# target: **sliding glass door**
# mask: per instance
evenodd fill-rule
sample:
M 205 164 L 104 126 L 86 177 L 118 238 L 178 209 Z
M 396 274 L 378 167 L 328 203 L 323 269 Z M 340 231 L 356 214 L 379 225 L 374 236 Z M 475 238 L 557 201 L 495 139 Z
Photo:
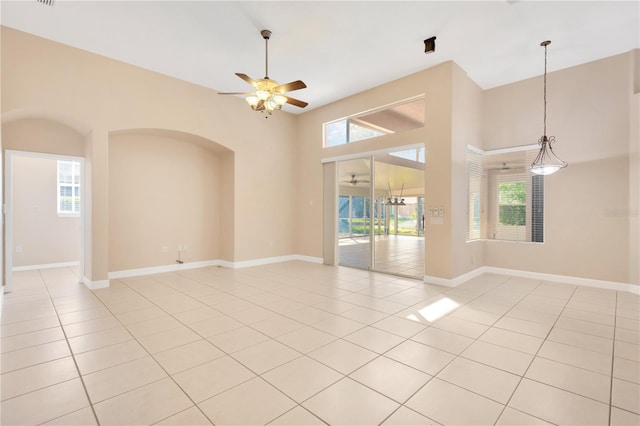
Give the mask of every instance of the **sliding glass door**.
M 413 149 L 342 161 L 338 163 L 338 235 L 339 263 L 342 265 L 406 276 L 423 278 L 424 271 L 424 148 Z

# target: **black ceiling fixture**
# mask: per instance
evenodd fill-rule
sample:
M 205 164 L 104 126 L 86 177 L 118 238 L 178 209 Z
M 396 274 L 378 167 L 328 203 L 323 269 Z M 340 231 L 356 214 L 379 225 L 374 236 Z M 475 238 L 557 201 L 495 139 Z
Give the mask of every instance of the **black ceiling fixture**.
M 427 54 L 435 52 L 435 44 L 436 36 L 434 36 L 424 40 L 425 50 L 425 54 Z

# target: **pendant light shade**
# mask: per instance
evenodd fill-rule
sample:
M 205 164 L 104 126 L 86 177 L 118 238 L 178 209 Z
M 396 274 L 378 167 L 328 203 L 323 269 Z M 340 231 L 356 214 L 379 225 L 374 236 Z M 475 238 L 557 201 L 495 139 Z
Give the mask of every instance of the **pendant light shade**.
M 531 172 L 538 175 L 549 175 L 554 173 L 563 168 L 567 167 L 568 164 L 562 160 L 555 154 L 551 145 L 555 140 L 555 136 L 547 136 L 546 131 L 546 118 L 547 114 L 546 107 L 546 93 L 547 71 L 547 47 L 552 41 L 543 41 L 540 45 L 545 48 L 544 84 L 544 107 L 543 130 L 543 135 L 539 140 L 540 150 L 537 155 L 530 168 Z

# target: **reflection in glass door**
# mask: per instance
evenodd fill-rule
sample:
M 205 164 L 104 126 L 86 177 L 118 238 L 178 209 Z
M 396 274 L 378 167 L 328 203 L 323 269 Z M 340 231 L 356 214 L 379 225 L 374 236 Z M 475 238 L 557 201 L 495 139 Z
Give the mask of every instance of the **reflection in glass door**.
M 424 271 L 424 148 L 416 148 L 408 150 L 339 162 L 338 166 L 339 180 L 338 221 L 339 263 L 342 265 L 412 277 L 423 278 Z
M 371 269 L 371 204 L 370 200 L 371 184 L 370 158 L 366 157 L 361 159 L 343 161 L 338 164 L 339 179 L 338 204 L 338 222 L 339 262 L 342 265 L 366 269 Z

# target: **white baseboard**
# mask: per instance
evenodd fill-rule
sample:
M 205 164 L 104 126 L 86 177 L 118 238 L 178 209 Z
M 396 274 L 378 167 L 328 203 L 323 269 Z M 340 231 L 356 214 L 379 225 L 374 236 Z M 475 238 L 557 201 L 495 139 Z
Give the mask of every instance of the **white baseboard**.
M 45 264 L 34 265 L 18 266 L 12 268 L 12 272 L 28 271 L 32 270 L 47 269 L 55 268 L 70 267 L 79 266 L 79 261 L 74 261 L 72 262 L 65 262 Z
M 134 269 L 109 272 L 108 279 L 115 279 L 171 272 L 199 268 L 220 266 L 235 269 L 292 261 L 296 260 L 322 264 L 324 259 L 314 257 L 299 255 L 288 255 L 276 257 L 266 258 L 234 262 L 220 259 L 179 264 L 175 264 L 152 267 Z
M 450 287 L 456 287 L 469 280 L 486 273 L 490 273 L 542 280 L 589 287 L 620 291 L 626 291 L 635 294 L 640 295 L 640 286 L 633 284 L 577 277 L 518 270 L 485 266 L 483 266 L 460 276 L 450 279 L 429 276 L 425 275 L 423 281 L 426 283 Z
M 126 278 L 130 277 L 165 273 L 191 269 L 215 266 L 225 266 L 220 264 L 221 260 L 211 260 L 207 261 L 189 262 L 181 264 L 176 263 L 174 264 L 152 267 L 140 268 L 136 269 L 116 271 L 108 273 L 108 278 L 113 279 Z
M 110 283 L 109 279 L 105 280 L 92 281 L 86 277 L 85 278 L 84 276 L 82 281 L 85 285 L 85 286 L 91 290 L 95 290 L 103 288 L 108 288 Z

